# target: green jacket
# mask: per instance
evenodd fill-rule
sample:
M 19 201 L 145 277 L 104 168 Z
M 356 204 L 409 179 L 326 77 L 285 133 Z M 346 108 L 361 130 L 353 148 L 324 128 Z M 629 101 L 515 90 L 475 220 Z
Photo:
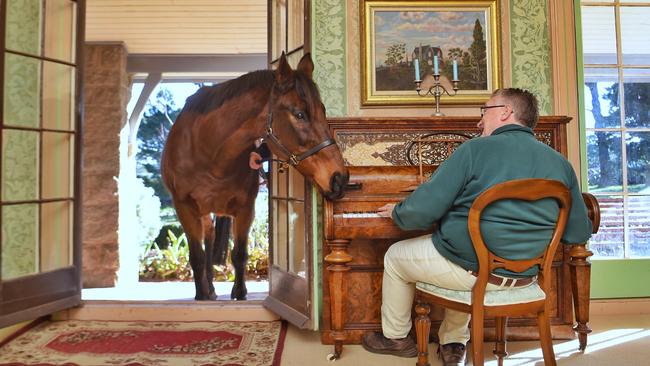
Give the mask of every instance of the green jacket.
M 568 161 L 559 153 L 536 139 L 531 129 L 520 125 L 512 124 L 498 128 L 491 135 L 466 141 L 447 159 L 440 165 L 431 178 L 395 207 L 392 217 L 395 223 L 404 230 L 427 229 L 438 221 L 439 229 L 433 233 L 432 240 L 437 250 L 446 258 L 468 270 L 477 271 L 477 258 L 472 246 L 467 225 L 469 209 L 478 195 L 488 188 L 498 183 L 514 179 L 529 178 L 542 178 L 558 180 L 566 185 L 571 191 L 572 204 L 566 229 L 562 241 L 566 243 L 584 243 L 591 237 L 591 225 L 574 170 Z M 551 237 L 558 211 L 557 205 L 549 198 L 532 204 L 516 201 L 502 201 L 488 207 L 482 217 L 482 230 L 486 244 L 496 254 L 507 259 L 525 259 L 541 253 Z M 536 267 L 523 272 L 519 276 L 532 276 L 538 271 Z

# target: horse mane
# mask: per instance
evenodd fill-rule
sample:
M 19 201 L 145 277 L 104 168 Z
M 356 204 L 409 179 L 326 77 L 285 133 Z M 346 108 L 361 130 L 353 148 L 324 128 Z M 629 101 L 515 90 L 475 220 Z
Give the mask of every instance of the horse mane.
M 273 70 L 258 70 L 243 75 L 237 78 L 212 86 L 203 86 L 194 94 L 188 97 L 185 104 L 184 109 L 189 112 L 195 112 L 205 114 L 220 107 L 225 102 L 255 88 L 262 87 L 266 87 L 270 88 L 274 81 Z
M 301 99 L 305 102 L 310 104 L 307 109 L 308 113 L 312 111 L 317 107 L 316 103 L 320 103 L 320 95 L 316 84 L 305 74 L 299 71 L 294 73 L 293 82 L 283 85 L 279 85 L 275 84 L 274 70 L 259 70 L 248 73 L 237 78 L 217 85 L 201 87 L 197 92 L 186 99 L 184 111 L 206 114 L 222 106 L 226 101 L 239 96 L 255 88 L 275 88 L 274 93 L 284 94 L 290 90 L 295 89 Z
M 295 72 L 295 87 L 298 94 L 300 98 L 308 104 L 307 112 L 311 114 L 319 105 L 317 104 L 322 104 L 319 91 L 314 81 L 307 76 L 302 72 Z

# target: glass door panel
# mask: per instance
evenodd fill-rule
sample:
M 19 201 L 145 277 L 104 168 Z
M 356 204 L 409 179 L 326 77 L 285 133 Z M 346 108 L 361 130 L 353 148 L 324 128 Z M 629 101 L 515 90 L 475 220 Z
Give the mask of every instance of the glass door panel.
M 2 201 L 15 201 L 34 200 L 38 198 L 39 150 L 39 133 L 30 131 L 10 130 L 5 129 L 2 133 Z
M 274 4 L 271 6 L 272 12 L 271 21 L 272 27 L 272 31 L 270 35 L 272 37 L 271 42 L 271 50 L 269 50 L 272 60 L 279 59 L 282 51 L 286 49 L 286 31 L 287 20 L 286 16 L 287 8 L 287 0 L 277 0 L 272 2 Z
M 290 51 L 302 46 L 303 46 L 304 42 L 304 20 L 299 17 L 292 17 L 289 19 L 288 30 L 288 42 L 287 49 Z M 290 10 L 291 14 L 304 14 L 304 0 L 290 0 Z
M 70 131 L 74 131 L 74 105 L 75 87 L 74 83 L 75 79 L 75 68 L 68 65 L 45 61 L 43 67 L 43 87 L 42 94 L 43 102 L 42 106 L 43 112 L 43 128 Z
M 291 201 L 289 205 L 290 209 L 289 210 L 291 220 L 289 226 L 289 266 L 288 271 L 293 273 L 303 278 L 306 278 L 306 267 L 305 246 L 306 242 L 305 229 L 306 225 L 305 214 L 305 206 L 303 202 L 295 201 Z
M 41 54 L 41 47 L 42 1 L 38 0 L 6 0 L 7 4 L 6 39 L 6 48 L 10 50 L 16 51 L 38 56 Z
M 34 274 L 38 272 L 38 249 L 39 245 L 38 224 L 38 204 L 23 204 L 21 205 L 9 205 L 2 207 L 1 215 L 2 227 L 2 251 L 0 254 L 2 258 L 2 268 L 1 277 L 3 281 L 8 280 L 22 276 Z
M 73 166 L 73 159 L 74 153 L 73 146 L 72 135 L 68 133 L 59 133 L 47 132 L 43 134 L 43 153 L 42 157 L 43 161 L 43 170 L 42 198 L 46 199 L 59 198 L 66 198 L 72 196 Z
M 32 58 L 5 52 L 4 89 L 4 124 L 7 125 L 23 127 L 39 127 L 40 107 L 40 60 Z
M 66 201 L 45 203 L 41 205 L 41 238 L 42 242 L 41 249 L 41 262 L 40 269 L 42 272 L 54 270 L 72 265 L 73 231 L 73 208 L 71 202 Z
M 275 212 L 273 224 L 274 224 L 275 243 L 277 243 L 273 251 L 273 264 L 278 267 L 284 270 L 288 269 L 288 260 L 287 262 L 288 255 L 287 244 L 288 206 L 287 201 L 281 200 L 277 200 L 275 203 L 274 212 Z
M 67 0 L 58 0 L 54 1 L 48 0 L 45 5 L 45 31 L 44 54 L 47 57 L 59 60 L 74 63 L 75 50 L 74 46 L 76 41 L 73 27 L 76 22 L 76 2 Z

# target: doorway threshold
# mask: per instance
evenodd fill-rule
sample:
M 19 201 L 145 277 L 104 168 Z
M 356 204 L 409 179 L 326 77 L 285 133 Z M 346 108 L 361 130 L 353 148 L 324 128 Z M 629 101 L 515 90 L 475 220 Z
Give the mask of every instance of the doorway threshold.
M 194 302 L 195 290 L 194 282 L 164 281 L 166 282 L 138 282 L 131 284 L 105 288 L 96 288 L 82 289 L 82 299 L 84 302 L 89 301 L 190 301 Z M 246 285 L 248 292 L 247 301 L 263 301 L 268 294 L 268 290 L 269 286 L 268 281 L 247 281 Z M 215 291 L 218 295 L 217 302 L 227 301 L 231 302 L 230 295 L 233 282 L 214 282 Z
M 82 289 L 82 305 L 54 314 L 53 318 L 57 320 L 92 320 L 153 321 L 269 321 L 278 320 L 279 317 L 262 306 L 262 302 L 268 296 L 268 282 L 250 281 L 246 283 L 248 291 L 247 300 L 243 301 L 236 301 L 230 300 L 230 293 L 232 286 L 232 282 L 214 282 L 215 287 L 218 297 L 217 301 L 194 301 L 195 288 L 193 282 L 139 282 L 129 286 L 121 286 L 106 288 Z

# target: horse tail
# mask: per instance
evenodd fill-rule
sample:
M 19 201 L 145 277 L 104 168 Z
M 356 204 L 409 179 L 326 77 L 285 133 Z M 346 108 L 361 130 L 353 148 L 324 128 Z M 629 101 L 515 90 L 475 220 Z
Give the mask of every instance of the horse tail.
M 220 265 L 224 265 L 226 262 L 228 251 L 228 245 L 231 231 L 232 221 L 232 217 L 228 216 L 215 216 L 215 236 L 213 248 L 213 264 Z

